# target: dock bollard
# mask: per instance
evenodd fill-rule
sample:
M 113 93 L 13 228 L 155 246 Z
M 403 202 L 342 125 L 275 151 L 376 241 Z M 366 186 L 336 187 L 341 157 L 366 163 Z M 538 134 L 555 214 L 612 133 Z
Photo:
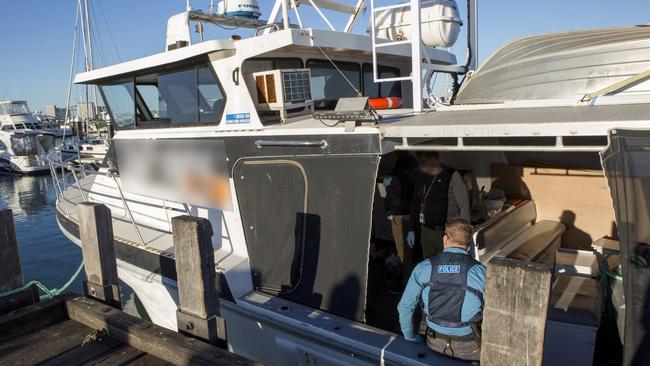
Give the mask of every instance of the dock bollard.
M 102 204 L 86 202 L 77 205 L 79 216 L 79 227 L 86 278 L 84 285 L 85 295 L 98 300 L 121 310 L 120 292 L 119 291 L 116 258 L 113 239 L 112 219 L 110 209 Z
M 211 238 L 213 234 L 211 223 L 207 219 L 184 215 L 172 218 L 172 230 L 180 307 L 177 311 L 177 325 L 179 332 L 207 341 L 213 345 L 226 346 L 226 331 L 224 319 L 220 317 L 220 310 L 217 290 L 215 282 L 216 276 L 215 272 L 214 253 Z

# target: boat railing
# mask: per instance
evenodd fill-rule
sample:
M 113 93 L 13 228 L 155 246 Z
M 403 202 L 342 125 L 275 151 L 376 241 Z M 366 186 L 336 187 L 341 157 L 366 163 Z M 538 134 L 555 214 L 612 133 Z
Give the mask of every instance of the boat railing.
M 67 214 L 71 215 L 70 205 L 75 205 L 80 202 L 75 202 L 66 197 L 65 192 L 70 189 L 78 190 L 84 202 L 90 201 L 87 194 L 91 191 L 84 188 L 82 184 L 82 180 L 92 175 L 102 175 L 110 178 L 114 181 L 122 203 L 122 208 L 126 213 L 142 245 L 146 245 L 138 225 L 135 221 L 134 216 L 129 206 L 125 197 L 120 183 L 117 179 L 118 175 L 109 171 L 103 171 L 92 168 L 90 164 L 78 161 L 76 156 L 74 156 L 64 159 L 60 151 L 55 151 L 48 155 L 47 160 L 55 189 L 57 200 L 62 202 Z M 186 205 L 184 206 L 189 215 L 189 210 Z

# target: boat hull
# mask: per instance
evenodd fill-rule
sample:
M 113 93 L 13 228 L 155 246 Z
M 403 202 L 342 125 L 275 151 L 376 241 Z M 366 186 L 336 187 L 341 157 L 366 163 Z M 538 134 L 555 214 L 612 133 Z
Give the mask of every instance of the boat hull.
M 272 296 L 254 292 L 235 301 L 230 293 L 220 288 L 220 312 L 226 323 L 229 350 L 251 359 L 258 360 L 269 365 L 321 365 L 325 366 L 344 365 L 464 365 L 465 363 L 441 356 L 427 350 L 424 346 L 404 341 L 393 335 L 338 317 Z M 176 311 L 179 303 L 174 260 L 170 263 L 162 256 L 152 255 L 141 249 L 135 248 L 129 256 L 125 254 L 128 244 L 115 240 L 117 256 L 118 277 L 127 284 L 139 298 L 152 322 L 169 329 L 177 330 Z M 75 244 L 80 245 L 78 224 L 57 207 L 57 221 L 62 232 Z M 154 268 L 157 259 L 159 266 L 152 271 L 146 268 Z

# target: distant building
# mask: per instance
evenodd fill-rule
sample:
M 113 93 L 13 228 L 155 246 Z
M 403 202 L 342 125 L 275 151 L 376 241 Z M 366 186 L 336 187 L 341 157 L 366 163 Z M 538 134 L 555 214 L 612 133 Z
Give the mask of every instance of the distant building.
M 76 109 L 77 113 L 76 115 L 82 119 L 87 120 L 91 120 L 96 118 L 95 109 L 95 104 L 92 102 L 79 102 Z
M 65 108 L 60 108 L 53 104 L 49 105 L 45 106 L 44 114 L 49 117 L 53 117 L 58 120 L 63 120 L 65 117 Z

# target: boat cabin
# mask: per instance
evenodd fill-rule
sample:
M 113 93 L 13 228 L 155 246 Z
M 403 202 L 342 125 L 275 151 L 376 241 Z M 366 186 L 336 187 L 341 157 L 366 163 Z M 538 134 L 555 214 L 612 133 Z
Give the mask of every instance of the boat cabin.
M 399 160 L 412 160 L 417 151 L 439 151 L 442 163 L 461 173 L 467 188 L 475 230 L 472 254 L 483 263 L 500 256 L 553 265 L 558 248 L 587 249 L 596 238 L 616 235 L 615 215 L 599 154 L 607 145 L 611 129 L 647 127 L 650 107 L 648 80 L 632 80 L 640 68 L 648 67 L 648 27 L 547 35 L 506 45 L 474 73 L 475 58 L 470 57 L 464 66 L 447 50 L 401 39 L 393 40 L 371 28 L 371 36 L 290 25 L 285 12 L 284 25 L 275 23 L 275 17 L 288 3 L 279 0 L 269 23 L 190 10 L 169 19 L 166 52 L 76 75 L 75 83 L 97 85 L 109 113 L 115 133 L 103 169 L 58 194 L 57 216 L 66 235 L 78 242 L 74 204 L 84 199 L 107 204 L 112 211 L 120 276 L 137 294 L 154 322 L 175 329 L 176 294 L 171 217 L 187 214 L 208 218 L 214 230 L 213 243 L 220 296 L 231 348 L 239 354 L 279 365 L 304 356 L 323 364 L 352 363 L 456 364 L 450 360 L 400 338 L 396 307 L 399 295 L 388 292 L 385 266 L 395 244 L 383 203 L 387 193 L 382 179 L 392 174 Z M 191 21 L 256 27 L 253 36 L 192 43 L 186 29 Z M 437 73 L 452 73 L 455 88 L 452 100 L 422 94 Z M 602 78 L 594 76 L 598 51 L 619 59 Z M 364 98 L 399 98 L 401 107 L 370 111 Z M 537 97 L 539 61 L 550 68 L 546 82 L 562 89 L 555 99 L 552 85 Z M 585 76 L 579 81 L 570 79 L 562 59 L 571 56 Z M 616 53 L 625 40 L 639 42 L 638 55 Z M 490 190 L 502 191 L 501 207 L 493 210 L 487 200 Z M 539 50 L 535 57 L 526 57 L 540 42 L 558 47 L 557 52 Z M 584 46 L 586 38 L 600 43 L 599 51 Z M 249 346 L 252 336 L 270 347 Z M 408 174 L 417 174 L 417 165 L 407 165 Z M 372 115 L 363 120 L 341 115 Z M 350 9 L 352 23 L 360 7 Z M 373 16 L 387 10 L 371 7 Z M 475 34 L 468 32 L 468 43 L 475 41 Z M 413 51 L 427 58 L 411 57 Z

